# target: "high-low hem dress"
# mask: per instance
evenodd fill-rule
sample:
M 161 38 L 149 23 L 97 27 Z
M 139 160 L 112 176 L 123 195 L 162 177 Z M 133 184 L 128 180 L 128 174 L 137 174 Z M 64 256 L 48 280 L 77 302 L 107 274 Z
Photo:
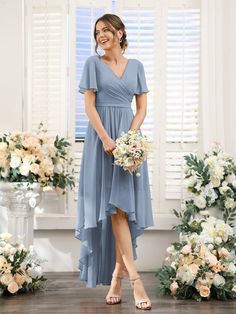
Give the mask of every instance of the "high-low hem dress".
M 86 288 L 95 288 L 97 284 L 110 285 L 115 264 L 115 241 L 112 229 L 111 215 L 116 214 L 117 207 L 126 213 L 131 235 L 134 259 L 137 259 L 136 249 L 137 247 L 136 238 L 142 234 L 145 228 L 153 226 L 153 220 L 147 161 L 144 161 L 139 170 L 140 176 L 130 173 L 114 163 L 114 156 L 107 155 L 104 150 L 102 142 L 89 121 L 85 138 L 80 169 L 77 210 L 77 224 L 74 236 L 81 241 L 79 263 L 80 279 L 86 282 Z M 96 109 L 107 133 L 114 141 L 120 136 L 122 131 L 127 132 L 130 128 L 134 116 L 131 104 L 134 95 L 148 92 L 143 64 L 137 59 L 129 59 L 123 74 L 120 79 L 99 55 L 94 55 L 87 58 L 83 70 L 79 86 L 79 92 L 84 93 L 88 88 L 96 91 Z

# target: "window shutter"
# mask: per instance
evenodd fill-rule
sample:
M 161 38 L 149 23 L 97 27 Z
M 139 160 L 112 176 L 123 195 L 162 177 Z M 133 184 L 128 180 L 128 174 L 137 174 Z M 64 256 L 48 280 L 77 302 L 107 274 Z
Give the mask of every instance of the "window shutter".
M 166 89 L 166 180 L 166 191 L 165 195 L 167 199 L 182 199 L 182 182 L 183 176 L 181 168 L 183 161 L 182 156 L 190 152 L 192 148 L 199 149 L 200 140 L 199 137 L 199 122 L 200 82 L 200 8 L 173 8 L 168 9 L 168 17 L 167 50 L 166 54 L 167 58 Z
M 53 138 L 57 135 L 65 137 L 67 134 L 67 109 L 68 105 L 67 100 L 67 48 L 67 10 L 66 1 L 60 0 L 50 0 L 46 1 L 34 0 L 28 0 L 26 3 L 26 19 L 27 31 L 26 35 L 27 49 L 27 111 L 28 115 L 27 120 L 27 129 L 33 132 L 37 130 L 40 122 L 43 122 L 44 129 L 48 129 L 48 135 Z M 36 213 L 43 212 L 43 216 L 65 214 L 67 205 L 65 196 L 59 196 L 53 191 L 51 192 L 43 193 L 40 208 L 36 208 Z
M 67 107 L 66 90 L 67 78 L 66 74 L 67 66 L 66 61 L 67 45 L 66 32 L 67 34 L 66 15 L 66 6 L 65 1 L 60 0 L 42 1 L 28 1 L 27 11 L 28 25 L 28 88 L 28 127 L 32 130 L 36 130 L 40 122 L 42 121 L 50 136 L 54 136 L 57 134 L 66 135 L 67 119 Z

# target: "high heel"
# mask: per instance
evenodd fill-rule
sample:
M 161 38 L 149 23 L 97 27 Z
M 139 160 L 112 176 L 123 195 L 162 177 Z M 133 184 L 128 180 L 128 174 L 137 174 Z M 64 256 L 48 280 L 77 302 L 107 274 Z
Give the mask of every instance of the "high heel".
M 106 302 L 108 305 L 112 305 L 121 303 L 122 299 L 121 301 L 121 295 L 119 294 L 107 294 L 106 298 Z M 112 275 L 112 278 L 117 279 L 118 279 L 122 280 L 123 278 L 124 277 Z M 120 300 L 116 301 L 111 301 L 111 298 L 117 298 Z
M 135 292 L 134 291 L 135 305 L 137 309 L 146 310 L 151 310 L 151 303 L 150 299 L 146 298 L 138 300 L 137 300 L 135 296 Z M 135 281 L 139 279 L 140 280 L 141 280 L 139 276 L 138 277 L 131 279 L 129 279 L 132 287 L 134 290 L 134 285 Z M 143 304 L 146 303 L 147 305 L 143 307 L 142 308 L 142 304 Z

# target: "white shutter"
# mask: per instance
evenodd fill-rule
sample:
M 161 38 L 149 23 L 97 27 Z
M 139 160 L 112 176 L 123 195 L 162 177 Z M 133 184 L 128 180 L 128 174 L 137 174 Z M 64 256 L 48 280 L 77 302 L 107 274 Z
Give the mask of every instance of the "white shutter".
M 57 135 L 64 137 L 67 135 L 67 110 L 68 106 L 67 97 L 67 52 L 68 48 L 67 33 L 67 6 L 66 1 L 60 0 L 49 0 L 45 1 L 39 0 L 26 0 L 26 29 L 27 81 L 27 130 L 32 131 L 36 131 L 40 122 L 43 122 L 44 126 L 48 131 L 48 135 L 53 138 Z M 59 196 L 54 192 L 43 193 L 43 198 L 39 205 L 40 208 L 36 208 L 36 212 L 43 212 L 43 215 L 54 214 L 64 214 L 66 211 L 66 196 Z
M 71 1 L 70 10 L 70 51 L 71 69 L 70 73 L 71 81 L 71 89 L 70 93 L 72 101 L 71 104 L 72 107 L 70 115 L 70 121 L 71 128 L 68 130 L 70 137 L 74 139 L 74 145 L 73 149 L 74 153 L 74 158 L 76 177 L 76 184 L 73 191 L 69 192 L 68 203 L 69 212 L 75 214 L 78 200 L 78 192 L 80 169 L 83 146 L 83 141 L 86 131 L 88 122 L 88 118 L 85 112 L 84 99 L 84 95 L 78 92 L 78 86 L 81 78 L 83 66 L 86 59 L 91 55 L 95 55 L 95 41 L 93 35 L 94 24 L 98 17 L 102 16 L 103 14 L 111 12 L 111 0 L 106 0 L 101 3 L 94 0 L 89 2 L 85 0 L 76 0 Z
M 182 169 L 184 162 L 183 156 L 194 151 L 201 151 L 202 140 L 200 130 L 201 123 L 200 114 L 200 31 L 200 1 L 171 1 L 163 9 L 163 14 L 166 32 L 166 43 L 163 49 L 165 71 L 162 78 L 164 92 L 162 100 L 164 107 L 162 114 L 163 124 L 165 125 L 160 142 L 160 163 L 166 166 L 160 168 L 160 177 L 163 182 L 159 184 L 161 197 L 160 202 L 160 212 L 170 213 L 171 208 L 180 208 L 180 200 L 184 197 L 183 179 L 184 175 Z
M 199 131 L 200 85 L 200 8 L 173 8 L 168 9 L 168 28 L 167 39 L 168 37 L 167 50 L 166 97 L 166 179 L 166 192 L 165 194 L 167 199 L 182 199 L 182 181 L 183 175 L 180 167 L 183 162 L 182 156 L 190 151 L 193 147 L 197 150 L 200 144 Z
M 66 136 L 67 126 L 67 101 L 66 96 L 67 78 L 66 74 L 67 68 L 67 41 L 66 34 L 67 34 L 66 15 L 67 11 L 66 2 L 61 0 L 53 0 L 43 1 L 33 0 L 27 2 L 27 26 L 28 65 L 27 69 L 28 79 L 28 128 L 35 131 L 42 120 L 50 135 L 54 137 L 57 133 L 62 136 Z

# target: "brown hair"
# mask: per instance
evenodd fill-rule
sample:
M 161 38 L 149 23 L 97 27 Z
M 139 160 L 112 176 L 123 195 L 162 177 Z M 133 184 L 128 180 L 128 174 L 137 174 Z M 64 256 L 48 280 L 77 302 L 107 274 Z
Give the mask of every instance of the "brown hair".
M 98 46 L 98 44 L 96 38 L 96 26 L 99 21 L 103 21 L 104 23 L 113 34 L 115 37 L 115 31 L 122 30 L 123 34 L 121 38 L 120 46 L 122 50 L 122 54 L 124 54 L 125 51 L 128 46 L 128 42 L 126 38 L 127 36 L 125 28 L 125 26 L 121 20 L 120 17 L 114 14 L 104 14 L 104 15 L 98 18 L 95 23 L 94 30 L 94 37 L 96 42 L 95 51 L 98 54 L 97 50 Z

